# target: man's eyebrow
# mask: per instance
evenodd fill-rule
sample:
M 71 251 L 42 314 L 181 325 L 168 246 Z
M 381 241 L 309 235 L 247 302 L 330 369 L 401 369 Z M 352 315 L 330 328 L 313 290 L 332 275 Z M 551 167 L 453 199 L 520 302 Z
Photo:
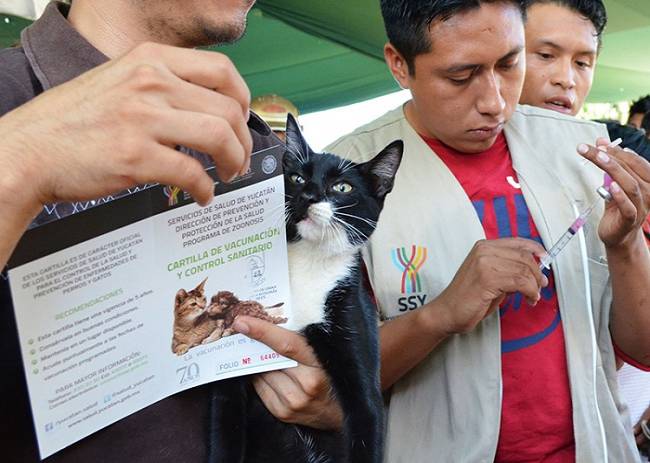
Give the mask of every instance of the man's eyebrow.
M 444 72 L 451 74 L 460 73 L 469 70 L 473 70 L 482 66 L 479 64 L 460 64 L 449 67 Z M 524 47 L 523 45 L 519 45 L 514 48 L 509 52 L 498 60 L 500 62 L 507 60 L 519 54 L 523 51 Z
M 519 45 L 514 48 L 509 52 L 501 58 L 500 57 L 499 62 L 507 61 L 508 60 L 515 56 L 520 54 L 524 50 L 524 46 L 523 45 Z
M 445 72 L 448 73 L 452 74 L 459 73 L 469 70 L 473 70 L 479 67 L 481 65 L 477 64 L 458 64 L 460 65 L 455 65 L 446 69 Z
M 561 51 L 564 50 L 564 47 L 550 40 L 543 40 L 539 41 L 538 45 L 547 46 Z M 588 49 L 582 50 L 576 53 L 576 54 L 581 55 L 597 55 L 598 51 L 596 47 L 593 49 Z

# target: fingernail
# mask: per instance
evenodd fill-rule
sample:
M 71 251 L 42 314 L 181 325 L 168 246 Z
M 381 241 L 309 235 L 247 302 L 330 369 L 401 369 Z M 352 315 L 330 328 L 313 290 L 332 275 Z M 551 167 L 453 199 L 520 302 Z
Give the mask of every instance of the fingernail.
M 604 163 L 608 163 L 610 159 L 608 155 L 604 152 L 600 151 L 597 154 L 597 158 L 600 162 Z
M 250 328 L 247 324 L 242 321 L 236 318 L 232 326 L 234 330 L 242 334 L 247 334 L 250 332 Z
M 621 191 L 621 189 L 618 183 L 616 182 L 612 182 L 610 187 L 613 192 L 617 193 Z
M 585 154 L 589 151 L 589 147 L 585 144 L 580 144 L 577 149 L 580 154 Z
M 624 150 L 623 151 L 630 153 L 637 154 L 635 151 L 627 147 L 626 147 L 622 149 Z

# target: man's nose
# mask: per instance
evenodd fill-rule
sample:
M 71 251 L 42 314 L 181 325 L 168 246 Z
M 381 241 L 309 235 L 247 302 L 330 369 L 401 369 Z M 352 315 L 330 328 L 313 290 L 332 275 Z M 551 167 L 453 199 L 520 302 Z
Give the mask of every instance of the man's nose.
M 498 115 L 502 113 L 506 106 L 506 102 L 502 95 L 501 83 L 499 78 L 494 72 L 486 73 L 485 80 L 485 85 L 482 86 L 482 91 L 478 101 L 478 110 L 481 114 L 492 115 Z
M 573 68 L 571 60 L 567 59 L 561 59 L 563 60 L 558 60 L 557 64 L 554 68 L 551 77 L 551 82 L 553 85 L 557 85 L 566 90 L 574 88 L 576 84 L 575 79 L 575 71 Z

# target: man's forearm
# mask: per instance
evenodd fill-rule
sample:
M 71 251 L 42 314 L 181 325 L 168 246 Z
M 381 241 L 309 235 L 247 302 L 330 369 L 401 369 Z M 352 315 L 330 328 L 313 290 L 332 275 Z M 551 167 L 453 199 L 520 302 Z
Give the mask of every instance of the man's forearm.
M 435 300 L 420 308 L 387 322 L 380 328 L 381 372 L 381 384 L 382 390 L 388 389 L 403 376 L 416 366 L 445 339 L 450 335 L 449 324 L 446 320 L 443 312 Z
M 630 245 L 614 249 L 607 249 L 608 262 L 612 279 L 613 299 L 613 311 L 611 319 L 611 332 L 615 343 L 623 352 L 644 365 L 650 365 L 650 254 L 640 229 L 639 232 Z

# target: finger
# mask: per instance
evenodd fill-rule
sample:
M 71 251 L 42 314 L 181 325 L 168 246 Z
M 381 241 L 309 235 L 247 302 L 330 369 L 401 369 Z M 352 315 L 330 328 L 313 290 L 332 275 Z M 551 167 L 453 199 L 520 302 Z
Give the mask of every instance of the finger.
M 286 408 L 273 388 L 264 380 L 263 375 L 257 375 L 252 378 L 253 386 L 260 399 L 272 415 L 279 419 L 283 417 L 286 418 L 287 412 Z
M 624 162 L 629 168 L 629 170 L 635 174 L 645 182 L 650 183 L 650 162 L 629 148 L 623 148 L 615 147 L 617 148 L 608 149 L 608 154 L 616 159 L 620 162 Z
M 548 285 L 548 280 L 539 267 L 538 263 L 533 256 L 547 253 L 540 244 L 531 240 L 523 239 L 503 239 L 497 240 L 484 241 L 484 245 L 478 251 L 480 255 L 489 256 L 500 260 L 504 259 L 512 262 L 519 272 L 532 276 L 537 282 L 540 287 L 544 287 Z
M 118 166 L 126 166 L 122 175 L 134 179 L 133 184 L 159 183 L 178 187 L 187 192 L 201 205 L 207 205 L 214 196 L 214 182 L 205 171 L 202 165 L 195 159 L 168 147 L 153 144 L 151 148 L 144 150 L 145 156 L 142 152 L 132 153 L 121 153 L 124 158 L 117 160 Z
M 607 153 L 588 145 L 582 144 L 578 146 L 578 152 L 584 157 L 589 160 L 604 171 L 626 191 L 630 194 L 636 189 L 638 195 L 638 183 L 634 177 L 614 158 Z
M 193 112 L 176 110 L 172 111 L 159 110 L 159 112 L 153 119 L 159 122 L 152 129 L 161 143 L 172 146 L 181 145 L 189 147 L 208 154 L 212 157 L 219 176 L 223 181 L 230 181 L 239 173 L 246 161 L 247 157 L 245 150 L 230 124 L 225 120 L 221 118 Z
M 236 100 L 226 95 L 215 92 L 196 85 L 190 84 L 175 77 L 178 82 L 173 91 L 168 93 L 168 102 L 173 108 L 204 114 L 209 114 L 226 120 L 232 128 L 244 149 L 245 153 L 249 155 L 252 150 L 253 144 L 246 118 L 241 113 L 240 108 Z
M 300 365 L 296 368 L 291 368 L 282 371 L 293 380 L 300 389 L 308 396 L 312 398 L 317 398 L 330 391 L 330 383 L 323 369 L 304 365 Z
M 244 80 L 236 69 L 233 63 L 224 55 L 216 52 L 181 48 L 158 44 L 147 43 L 138 46 L 129 54 L 127 59 L 132 59 L 138 61 L 161 63 L 183 80 L 217 91 L 232 98 L 238 102 L 245 119 L 248 119 L 248 114 L 250 103 L 250 92 Z
M 308 344 L 303 336 L 298 333 L 286 329 L 269 322 L 254 317 L 238 316 L 232 326 L 236 331 L 265 344 L 279 354 L 292 359 L 302 364 L 314 367 L 319 367 L 320 365 L 314 354 L 312 349 Z
M 501 239 L 485 241 L 496 247 L 503 249 L 511 249 L 528 252 L 534 255 L 540 256 L 546 254 L 546 251 L 540 243 L 529 239 L 521 238 L 505 238 Z
M 541 297 L 540 292 L 541 287 L 526 265 L 516 261 L 503 260 L 494 263 L 492 277 L 495 285 L 502 293 L 511 293 L 520 292 L 528 301 L 530 305 L 535 305 Z
M 272 389 L 279 401 L 277 408 L 278 413 L 286 419 L 293 415 L 300 412 L 306 408 L 310 402 L 310 397 L 289 377 L 282 371 L 276 371 L 260 375 L 260 379 L 264 382 L 266 386 Z
M 608 205 L 608 207 L 612 207 L 612 202 L 618 208 L 623 222 L 626 226 L 631 227 L 637 222 L 637 207 L 627 195 L 620 187 L 617 182 L 613 182 L 610 186 L 610 192 L 612 195 L 613 200 Z

